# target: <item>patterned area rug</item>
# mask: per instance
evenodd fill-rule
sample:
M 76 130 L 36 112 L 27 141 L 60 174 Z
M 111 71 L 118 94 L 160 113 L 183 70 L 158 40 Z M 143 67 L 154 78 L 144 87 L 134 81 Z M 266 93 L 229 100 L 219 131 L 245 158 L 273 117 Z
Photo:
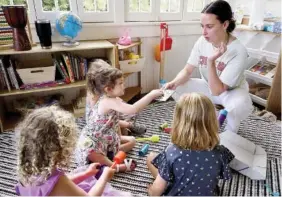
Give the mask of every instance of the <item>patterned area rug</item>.
M 243 121 L 240 127 L 239 134 L 264 148 L 268 154 L 267 169 L 267 179 L 264 181 L 258 181 L 252 180 L 234 171 L 232 180 L 219 183 L 221 195 L 224 196 L 271 196 L 274 194 L 281 194 L 281 127 L 278 125 L 264 120 L 256 116 L 252 115 L 248 117 L 248 119 Z M 149 151 L 161 152 L 168 144 L 170 139 L 168 134 L 159 131 L 158 126 L 164 122 L 171 123 L 175 102 L 167 102 L 165 103 L 151 105 L 140 114 L 137 119 L 137 123 L 142 123 L 146 125 L 148 129 L 144 137 L 149 137 L 154 134 L 159 134 L 162 140 L 158 143 L 149 143 L 150 145 Z M 136 147 L 128 154 L 128 158 L 136 159 L 138 165 L 135 171 L 127 173 L 117 173 L 111 182 L 114 187 L 126 191 L 130 191 L 136 195 L 147 195 L 146 189 L 148 184 L 152 183 L 153 180 L 146 167 L 146 157 L 139 157 L 138 152 L 144 143 L 144 142 L 140 143 L 137 143 Z M 14 186 L 16 183 L 16 177 L 15 173 L 16 165 L 16 157 L 14 133 L 12 132 L 0 133 L 0 196 L 15 196 Z M 83 118 L 76 120 L 81 129 L 85 123 Z M 71 168 L 75 168 L 75 163 L 72 163 Z

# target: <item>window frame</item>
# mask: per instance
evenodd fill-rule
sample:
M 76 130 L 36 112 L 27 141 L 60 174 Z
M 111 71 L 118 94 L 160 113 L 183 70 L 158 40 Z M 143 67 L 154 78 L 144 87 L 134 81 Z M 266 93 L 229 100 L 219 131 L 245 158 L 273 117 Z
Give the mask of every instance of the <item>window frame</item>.
M 70 11 L 77 15 L 81 18 L 82 22 L 89 23 L 116 23 L 139 22 L 154 22 L 177 21 L 199 21 L 200 17 L 200 12 L 187 12 L 188 0 L 180 0 L 180 8 L 179 12 L 173 13 L 161 13 L 160 8 L 161 0 L 151 0 L 151 11 L 145 13 L 133 12 L 129 12 L 129 0 L 112 0 L 108 0 L 108 4 L 109 12 L 104 13 L 94 12 L 85 12 L 83 6 L 82 0 L 69 0 L 70 7 Z M 29 8 L 28 14 L 29 20 L 32 24 L 37 19 L 47 19 L 54 23 L 59 14 L 64 13 L 69 11 L 43 11 L 43 4 L 42 0 L 26 0 Z M 204 0 L 204 6 L 212 1 L 211 0 Z M 230 3 L 233 2 L 230 0 L 226 0 Z M 59 0 L 54 0 L 55 4 Z
M 160 10 L 161 9 L 160 4 L 160 0 L 158 0 L 159 4 L 155 6 L 158 7 L 158 12 L 159 10 L 158 14 L 159 15 L 158 17 L 158 21 L 180 21 L 183 19 L 183 15 L 184 1 L 186 0 L 178 0 L 180 1 L 179 12 L 173 13 L 162 13 Z
M 129 1 L 131 0 L 125 0 L 124 7 L 125 5 L 124 21 L 127 22 L 138 22 L 143 21 L 141 22 L 150 21 L 156 21 L 157 18 L 156 17 L 157 13 L 153 11 L 155 10 L 156 12 L 156 2 L 161 0 L 150 0 L 151 4 L 151 8 L 150 12 L 141 13 L 139 12 L 129 12 Z
M 114 22 L 115 18 L 115 0 L 107 0 L 108 2 L 108 7 L 109 11 L 107 12 L 102 13 L 94 12 L 84 12 L 83 3 L 77 3 L 78 14 L 82 21 L 85 22 Z M 84 1 L 82 0 L 76 0 L 79 1 Z
M 201 12 L 202 11 L 187 11 L 188 3 L 189 0 L 184 0 L 184 4 L 183 8 L 184 6 L 183 15 L 183 19 L 181 20 L 186 21 L 198 21 L 200 20 Z M 210 0 L 204 0 L 203 6 L 204 6 L 210 3 L 212 1 Z
M 47 19 L 51 21 L 51 23 L 54 23 L 56 20 L 57 16 L 63 13 L 69 12 L 69 11 L 43 11 L 43 4 L 42 0 L 33 0 L 34 6 L 35 12 L 36 10 L 36 15 L 37 19 Z M 77 7 L 77 1 L 75 0 L 68 0 L 70 5 L 70 13 L 71 12 L 75 14 L 78 14 Z M 57 1 L 55 0 L 54 0 L 55 2 Z

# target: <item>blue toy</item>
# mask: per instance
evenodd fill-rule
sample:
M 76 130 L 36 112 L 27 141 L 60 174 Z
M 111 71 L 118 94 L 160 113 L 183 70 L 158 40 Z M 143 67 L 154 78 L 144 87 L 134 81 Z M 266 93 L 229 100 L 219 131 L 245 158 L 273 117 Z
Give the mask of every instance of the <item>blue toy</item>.
M 139 156 L 144 156 L 148 153 L 149 145 L 150 144 L 144 144 L 143 146 L 139 151 Z

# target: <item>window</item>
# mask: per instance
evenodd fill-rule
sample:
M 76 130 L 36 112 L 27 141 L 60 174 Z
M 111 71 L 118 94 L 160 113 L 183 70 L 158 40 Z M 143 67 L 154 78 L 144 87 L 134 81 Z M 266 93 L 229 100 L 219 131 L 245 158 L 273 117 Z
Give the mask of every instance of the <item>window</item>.
M 67 12 L 71 11 L 79 16 L 83 22 L 114 22 L 114 0 L 34 0 L 35 7 L 37 12 L 37 18 L 46 18 L 54 22 L 59 14 L 63 12 Z
M 83 1 L 83 3 L 78 3 L 77 5 L 78 9 L 78 13 L 81 19 L 85 22 L 113 22 L 114 20 L 114 6 L 115 0 L 76 0 L 79 1 Z
M 185 10 L 183 14 L 183 20 L 199 20 L 201 12 L 205 5 L 206 5 L 212 1 L 210 0 L 186 0 L 184 6 Z
M 183 0 L 160 0 L 160 5 L 158 6 L 160 10 L 160 15 L 159 13 L 158 20 L 161 21 L 169 21 L 178 20 L 182 20 L 182 16 Z
M 127 0 L 126 3 L 126 9 L 125 20 L 128 21 L 156 21 L 175 20 L 181 20 L 182 18 L 182 14 L 183 0 Z
M 122 23 L 125 21 L 170 21 L 193 20 L 199 20 L 201 11 L 206 4 L 215 0 L 0 0 L 0 5 L 6 5 L 4 4 L 12 5 L 25 4 L 28 8 L 29 18 L 31 23 L 33 23 L 35 19 L 49 19 L 53 24 L 60 13 L 67 12 L 72 12 L 80 17 L 83 22 L 111 22 Z M 229 3 L 237 0 L 227 0 Z
M 53 22 L 57 19 L 56 18 L 60 13 L 65 12 L 71 11 L 77 15 L 76 2 L 75 0 L 34 0 L 34 4 L 36 12 L 37 18 L 38 19 L 47 19 Z
M 158 0 L 126 0 L 125 3 L 126 8 L 125 11 L 125 21 L 155 21 L 156 19 L 156 13 L 152 11 L 154 10 L 155 12 L 155 4 L 152 4 Z

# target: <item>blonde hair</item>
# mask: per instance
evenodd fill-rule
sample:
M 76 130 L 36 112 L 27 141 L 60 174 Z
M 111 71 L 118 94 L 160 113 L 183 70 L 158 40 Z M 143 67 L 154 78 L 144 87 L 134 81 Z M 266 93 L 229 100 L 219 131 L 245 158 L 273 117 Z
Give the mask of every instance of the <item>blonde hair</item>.
M 114 88 L 117 79 L 122 78 L 123 74 L 121 70 L 118 69 L 111 66 L 103 60 L 99 59 L 91 63 L 89 69 L 87 73 L 87 88 L 89 92 L 93 95 L 100 95 L 104 93 L 104 89 L 105 87 L 109 87 Z
M 197 93 L 193 93 L 182 96 L 176 105 L 174 113 L 172 129 L 171 137 L 172 143 L 183 149 L 198 150 L 210 150 L 219 144 L 219 139 L 218 130 L 219 128 L 214 106 L 208 97 L 204 95 Z
M 43 182 L 51 175 L 53 170 L 57 168 L 67 168 L 70 162 L 71 157 L 74 150 L 77 137 L 77 127 L 74 118 L 72 114 L 52 105 L 51 107 L 45 107 L 35 110 L 26 116 L 24 120 L 19 125 L 17 128 L 18 140 L 18 168 L 17 170 L 20 182 L 25 185 L 31 185 L 38 182 Z

